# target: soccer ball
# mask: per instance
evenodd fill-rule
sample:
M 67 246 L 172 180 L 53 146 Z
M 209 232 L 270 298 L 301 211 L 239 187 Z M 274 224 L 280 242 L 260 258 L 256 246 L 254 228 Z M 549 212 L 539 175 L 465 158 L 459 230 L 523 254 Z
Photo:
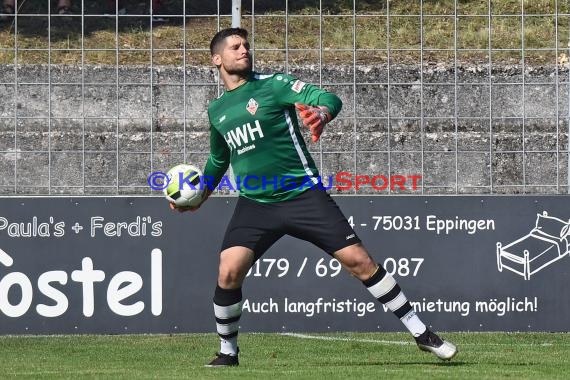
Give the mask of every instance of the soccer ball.
M 196 166 L 189 164 L 180 164 L 173 167 L 166 173 L 168 177 L 168 186 L 163 190 L 166 198 L 170 202 L 174 203 L 176 206 L 185 207 L 190 207 L 198 205 L 201 201 L 204 191 L 204 187 L 201 183 L 202 171 Z

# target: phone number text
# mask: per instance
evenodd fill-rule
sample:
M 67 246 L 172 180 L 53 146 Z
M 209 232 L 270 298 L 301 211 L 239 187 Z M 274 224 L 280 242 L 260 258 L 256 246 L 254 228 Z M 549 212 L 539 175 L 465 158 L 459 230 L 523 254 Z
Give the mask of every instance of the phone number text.
M 287 276 L 294 276 L 299 277 L 309 275 L 313 275 L 320 278 L 331 277 L 335 277 L 340 274 L 342 267 L 341 263 L 337 259 L 329 258 L 312 259 L 308 257 L 304 257 L 301 263 L 294 263 L 290 260 L 286 258 L 261 258 L 257 260 L 249 270 L 245 277 L 262 277 L 264 278 L 275 277 L 279 278 Z M 413 277 L 417 276 L 424 261 L 424 258 L 413 257 L 411 258 L 395 258 L 389 257 L 384 259 L 382 265 L 388 273 L 402 277 L 412 276 Z

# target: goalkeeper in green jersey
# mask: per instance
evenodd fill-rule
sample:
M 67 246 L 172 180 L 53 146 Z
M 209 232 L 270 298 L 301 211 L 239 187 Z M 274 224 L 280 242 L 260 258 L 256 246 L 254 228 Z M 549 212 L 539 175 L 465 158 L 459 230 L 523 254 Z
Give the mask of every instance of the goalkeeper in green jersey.
M 209 104 L 208 111 L 210 126 L 210 152 L 204 171 L 204 178 L 210 179 L 202 202 L 206 200 L 212 191 L 220 183 L 230 163 L 237 178 L 244 179 L 233 215 L 226 230 L 221 249 L 218 278 L 213 300 L 217 331 L 221 341 L 220 351 L 208 365 L 213 367 L 238 365 L 238 325 L 242 310 L 242 284 L 247 272 L 272 244 L 286 234 L 313 243 L 338 260 L 346 270 L 359 279 L 375 298 L 390 309 L 403 323 L 413 336 L 420 349 L 431 352 L 441 359 L 450 360 L 458 351 L 453 344 L 440 338 L 428 329 L 415 312 L 394 278 L 380 265 L 373 260 L 330 195 L 323 188 L 317 168 L 304 143 L 296 113 L 298 111 L 303 125 L 310 130 L 313 142 L 318 141 L 325 125 L 338 115 L 343 102 L 335 95 L 284 73 L 265 75 L 252 72 L 252 59 L 246 30 L 239 28 L 222 29 L 212 39 L 210 47 L 213 64 L 217 67 L 226 92 Z

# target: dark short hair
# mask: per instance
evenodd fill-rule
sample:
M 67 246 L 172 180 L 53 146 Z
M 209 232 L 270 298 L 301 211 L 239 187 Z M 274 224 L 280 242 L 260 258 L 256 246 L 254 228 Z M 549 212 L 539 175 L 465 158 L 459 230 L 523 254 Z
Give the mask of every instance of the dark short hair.
M 216 34 L 211 41 L 210 45 L 210 49 L 211 55 L 214 55 L 218 49 L 220 44 L 228 37 L 236 35 L 247 40 L 248 34 L 247 30 L 237 27 L 239 28 L 229 28 L 223 29 L 216 33 Z

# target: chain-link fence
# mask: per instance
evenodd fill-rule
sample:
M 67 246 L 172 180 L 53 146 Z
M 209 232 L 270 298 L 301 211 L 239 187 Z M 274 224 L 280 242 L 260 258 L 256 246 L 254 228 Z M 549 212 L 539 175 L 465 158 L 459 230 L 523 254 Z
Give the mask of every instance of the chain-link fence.
M 307 143 L 324 177 L 341 174 L 352 183 L 331 191 L 346 194 L 456 194 L 535 193 L 564 194 L 568 192 L 568 131 L 569 107 L 568 34 L 570 19 L 567 1 L 538 0 L 426 1 L 303 1 L 270 0 L 242 2 L 241 26 L 249 30 L 257 71 L 285 71 L 336 93 L 344 100 L 343 112 L 329 126 L 318 144 Z M 3 3 L 0 35 L 0 193 L 5 195 L 60 194 L 156 194 L 147 185 L 147 176 L 184 161 L 203 165 L 208 153 L 207 103 L 223 90 L 209 61 L 209 41 L 216 31 L 232 24 L 230 0 L 199 4 L 179 0 L 112 3 L 76 1 L 69 3 L 27 0 Z M 375 180 L 355 189 L 357 174 Z

